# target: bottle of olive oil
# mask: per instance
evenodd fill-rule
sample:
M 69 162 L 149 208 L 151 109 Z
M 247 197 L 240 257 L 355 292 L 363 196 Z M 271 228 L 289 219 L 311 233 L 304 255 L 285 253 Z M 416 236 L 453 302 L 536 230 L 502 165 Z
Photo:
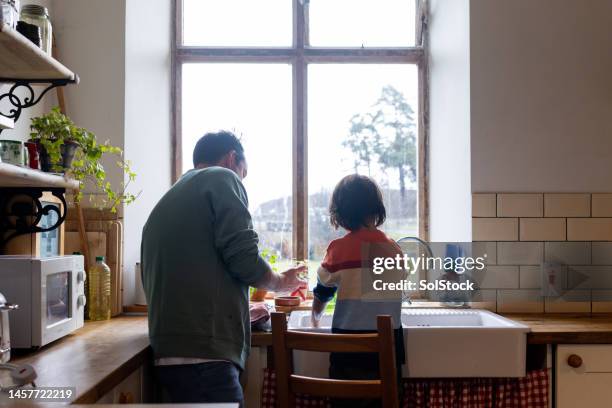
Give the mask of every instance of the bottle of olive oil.
M 110 268 L 105 264 L 103 256 L 97 256 L 95 265 L 91 267 L 88 275 L 89 287 L 89 297 L 88 301 L 89 309 L 89 319 L 93 321 L 100 320 L 108 320 L 111 316 L 111 273 Z

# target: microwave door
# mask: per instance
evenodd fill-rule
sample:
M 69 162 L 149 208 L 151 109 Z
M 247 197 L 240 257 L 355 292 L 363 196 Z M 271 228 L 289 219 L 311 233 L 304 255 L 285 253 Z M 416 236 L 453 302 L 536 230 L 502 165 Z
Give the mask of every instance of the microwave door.
M 77 326 L 75 312 L 76 308 L 75 289 L 77 284 L 76 279 L 77 273 L 69 259 L 51 258 L 49 259 L 41 260 L 40 277 L 40 304 L 38 310 L 40 314 L 40 323 L 40 334 L 35 333 L 34 340 L 40 339 L 40 344 L 34 344 L 40 346 L 47 344 L 75 330 Z

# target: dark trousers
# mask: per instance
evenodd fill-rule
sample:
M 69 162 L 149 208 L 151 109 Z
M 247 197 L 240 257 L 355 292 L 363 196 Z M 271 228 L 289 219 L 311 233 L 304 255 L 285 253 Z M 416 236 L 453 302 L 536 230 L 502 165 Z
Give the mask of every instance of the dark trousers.
M 155 369 L 158 380 L 168 393 L 173 403 L 220 403 L 239 402 L 241 407 L 244 405 L 242 388 L 239 381 L 240 370 L 231 362 L 206 362 L 208 363 L 178 365 L 156 366 Z

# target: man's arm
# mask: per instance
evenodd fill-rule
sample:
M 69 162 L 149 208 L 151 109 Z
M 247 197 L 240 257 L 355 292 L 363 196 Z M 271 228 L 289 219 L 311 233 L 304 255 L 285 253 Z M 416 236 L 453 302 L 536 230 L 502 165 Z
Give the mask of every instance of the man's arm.
M 279 274 L 276 273 L 271 270 L 263 276 L 261 280 L 253 285 L 257 288 L 276 292 L 283 291 L 291 291 L 307 283 L 299 278 L 301 274 L 307 271 L 307 267 L 302 265 L 298 267 L 289 269 Z
M 218 175 L 218 179 L 214 189 L 213 195 L 210 199 L 215 216 L 214 228 L 215 240 L 215 245 L 228 269 L 232 277 L 248 285 L 273 291 L 296 289 L 303 282 L 298 279 L 298 274 L 304 271 L 304 267 L 290 269 L 281 274 L 274 273 L 269 265 L 259 254 L 257 233 L 253 230 L 251 216 L 248 210 L 248 201 L 246 193 L 242 184 L 234 173 L 224 172 Z

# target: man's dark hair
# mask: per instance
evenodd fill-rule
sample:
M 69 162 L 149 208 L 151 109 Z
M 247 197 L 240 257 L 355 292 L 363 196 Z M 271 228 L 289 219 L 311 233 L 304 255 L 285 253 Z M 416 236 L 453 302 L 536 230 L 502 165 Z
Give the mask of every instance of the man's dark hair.
M 232 132 L 226 131 L 220 131 L 218 132 L 209 132 L 199 139 L 194 149 L 193 156 L 193 163 L 195 168 L 200 164 L 205 164 L 212 165 L 218 163 L 225 155 L 233 150 L 236 151 L 238 161 L 245 160 L 244 149 L 240 141 Z
M 373 223 L 377 227 L 383 224 L 386 218 L 386 213 L 380 189 L 374 181 L 368 177 L 356 174 L 345 177 L 337 184 L 333 192 L 329 208 L 330 216 L 330 222 L 335 228 L 342 227 L 350 231 L 354 231 Z

